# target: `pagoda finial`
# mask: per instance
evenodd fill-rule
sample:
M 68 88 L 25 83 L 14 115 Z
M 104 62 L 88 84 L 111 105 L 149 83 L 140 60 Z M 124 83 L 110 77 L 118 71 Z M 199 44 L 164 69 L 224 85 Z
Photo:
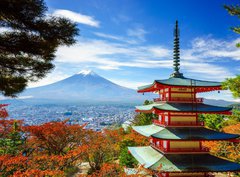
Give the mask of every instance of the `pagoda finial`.
M 170 76 L 173 77 L 183 77 L 183 74 L 179 72 L 180 68 L 180 54 L 179 39 L 180 32 L 178 26 L 178 22 L 176 19 L 176 23 L 174 31 L 174 41 L 173 56 L 173 65 L 174 73 Z

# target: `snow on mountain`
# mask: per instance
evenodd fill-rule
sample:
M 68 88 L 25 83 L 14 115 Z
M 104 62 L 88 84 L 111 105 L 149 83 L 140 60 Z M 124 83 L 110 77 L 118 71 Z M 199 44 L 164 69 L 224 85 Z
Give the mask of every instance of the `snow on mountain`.
M 72 76 L 57 82 L 47 85 L 39 87 L 27 89 L 24 93 L 19 96 L 32 96 L 31 100 L 32 99 L 45 100 L 54 100 L 58 102 L 106 102 L 126 102 L 124 103 L 131 102 L 142 102 L 150 96 L 138 94 L 135 90 L 120 86 L 100 76 L 94 72 L 90 70 L 83 70 L 78 73 Z
M 96 75 L 96 73 L 91 70 L 81 70 L 81 71 L 76 74 L 78 74 L 86 76 L 89 75 Z

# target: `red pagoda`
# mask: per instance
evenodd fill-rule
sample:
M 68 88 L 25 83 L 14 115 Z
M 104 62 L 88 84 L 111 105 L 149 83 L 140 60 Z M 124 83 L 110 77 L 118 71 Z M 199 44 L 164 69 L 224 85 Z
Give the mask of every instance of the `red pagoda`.
M 173 57 L 174 61 L 174 72 L 169 79 L 159 80 L 155 80 L 153 84 L 141 87 L 138 90 L 139 93 L 152 92 L 158 93 L 159 97 L 154 100 L 153 104 L 140 106 L 135 107 L 137 112 L 155 114 L 158 118 L 153 120 L 153 124 L 144 126 L 133 126 L 134 130 L 150 139 L 150 146 L 140 147 L 129 147 L 130 153 L 146 168 L 153 170 L 158 177 L 187 176 L 195 177 L 212 176 L 213 172 L 227 172 L 240 171 L 240 164 L 216 157 L 209 154 L 209 149 L 202 145 L 202 141 L 220 141 L 225 140 L 230 141 L 240 137 L 238 136 L 240 135 L 217 132 L 204 127 L 204 122 L 198 120 L 198 114 L 231 114 L 231 108 L 208 105 L 203 103 L 203 98 L 196 98 L 197 93 L 221 90 L 221 83 L 217 82 L 205 81 L 186 78 L 179 71 L 180 67 L 179 34 L 178 23 L 176 20 L 176 26 L 174 32 L 174 53 Z

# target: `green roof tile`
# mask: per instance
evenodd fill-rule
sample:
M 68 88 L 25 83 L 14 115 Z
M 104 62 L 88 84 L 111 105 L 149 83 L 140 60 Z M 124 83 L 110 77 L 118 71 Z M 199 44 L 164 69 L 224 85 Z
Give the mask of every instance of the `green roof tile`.
M 219 132 L 202 127 L 162 127 L 152 124 L 153 125 L 139 126 L 133 126 L 133 129 L 137 132 L 147 137 L 151 137 L 150 136 L 161 139 L 176 140 L 221 140 L 234 139 L 240 137 L 240 135 L 235 134 L 231 134 L 220 132 Z
M 142 90 L 150 87 L 154 85 L 155 82 L 165 85 L 178 86 L 186 86 L 203 87 L 210 87 L 221 86 L 221 82 L 216 82 L 208 81 L 198 80 L 187 78 L 182 78 L 170 77 L 169 79 L 159 80 L 155 80 L 153 84 L 146 85 L 144 86 L 138 87 L 138 90 Z
M 144 165 L 145 168 L 150 168 L 148 169 L 159 171 L 159 170 L 167 172 L 211 172 L 234 171 L 240 171 L 240 164 L 236 163 L 213 156 L 209 154 L 163 154 L 149 146 L 145 147 L 129 147 L 129 150 L 132 155 L 138 160 L 140 164 Z
M 139 133 L 147 137 L 149 137 L 154 134 L 159 132 L 165 129 L 164 127 L 157 126 L 153 124 L 149 125 L 141 126 L 132 126 L 133 129 Z
M 210 112 L 220 112 L 229 111 L 233 108 L 228 107 L 224 107 L 209 105 L 201 103 L 196 104 L 188 103 L 159 103 L 157 104 L 153 104 L 140 106 L 136 106 L 136 109 L 142 111 L 149 111 L 154 108 L 158 109 L 159 110 L 173 111 L 186 112 Z
M 221 140 L 234 139 L 239 137 L 240 135 L 235 134 L 231 134 L 220 132 L 219 132 L 202 127 L 176 127 L 169 127 L 165 129 L 167 130 L 165 131 L 161 131 L 154 134 L 151 136 L 153 137 L 161 139 L 165 139 L 180 140 L 184 139 L 185 140 L 198 140 L 196 139 L 203 140 Z

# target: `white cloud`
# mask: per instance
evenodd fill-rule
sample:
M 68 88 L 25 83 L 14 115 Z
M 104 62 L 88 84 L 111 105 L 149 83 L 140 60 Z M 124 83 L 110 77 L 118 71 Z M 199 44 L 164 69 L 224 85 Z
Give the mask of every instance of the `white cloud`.
M 73 21 L 79 23 L 95 27 L 99 27 L 100 26 L 100 22 L 94 19 L 94 17 L 89 16 L 78 13 L 72 11 L 60 9 L 58 9 L 54 11 L 53 14 L 55 16 L 65 17 L 68 18 Z
M 138 82 L 136 81 L 131 81 L 131 82 L 127 80 L 119 79 L 107 79 L 121 86 L 133 89 L 136 89 L 141 86 L 146 85 L 151 83 Z
M 96 68 L 106 70 L 113 70 L 120 69 L 123 67 L 148 68 L 172 68 L 172 61 L 171 50 L 165 47 L 161 46 L 137 45 L 129 45 L 125 43 L 113 42 L 106 41 L 102 40 L 95 40 L 81 39 L 75 46 L 69 47 L 64 46 L 60 48 L 57 52 L 57 61 L 60 62 L 73 63 L 77 64 L 81 63 L 90 65 Z M 186 76 L 196 77 L 200 79 L 222 80 L 228 77 L 232 77 L 233 75 L 225 66 L 221 66 L 211 61 L 213 60 L 207 58 L 205 53 L 211 51 L 210 46 L 209 48 L 205 47 L 206 41 L 198 39 L 200 42 L 194 43 L 199 47 L 193 46 L 190 48 L 183 50 L 181 60 L 181 70 Z M 214 42 L 209 42 L 212 44 Z
M 144 47 L 140 46 L 131 46 L 124 44 L 109 42 L 101 40 L 86 40 L 82 39 L 84 40 L 79 41 L 75 46 L 69 47 L 64 46 L 59 48 L 57 52 L 57 61 L 59 62 L 76 63 L 74 64 L 81 63 L 89 63 L 101 69 L 118 69 L 121 67 L 132 67 L 153 68 L 157 66 L 161 68 L 161 65 L 167 65 L 169 68 L 171 65 L 171 60 L 162 60 L 161 58 L 169 56 L 167 49 L 161 47 L 149 46 Z M 153 58 L 156 54 L 156 49 L 159 49 L 158 58 L 160 60 L 154 60 L 149 58 Z
M 95 32 L 94 34 L 99 37 L 101 37 L 107 39 L 115 40 L 117 41 L 126 43 L 131 44 L 136 44 L 140 41 L 137 41 L 135 38 L 125 37 L 113 35 L 103 33 Z
M 128 36 L 135 37 L 142 41 L 145 41 L 145 35 L 148 33 L 141 27 L 135 27 L 137 28 L 129 29 L 127 31 Z
M 210 37 L 206 37 L 200 38 L 199 37 L 194 39 L 191 43 L 192 45 L 190 49 L 187 49 L 183 50 L 183 53 L 182 58 L 187 59 L 201 60 L 206 59 L 210 61 L 215 61 L 224 58 L 228 58 L 234 60 L 240 60 L 240 52 L 239 48 L 236 47 L 236 43 L 240 42 L 240 38 L 230 41 L 225 41 L 217 39 L 214 39 Z
M 87 66 L 94 70 L 94 68 L 105 70 L 116 70 L 123 69 L 127 67 L 138 68 L 164 68 L 171 69 L 173 64 L 171 50 L 163 46 L 151 45 L 132 45 L 125 43 L 120 43 L 117 38 L 116 41 L 112 42 L 105 40 L 94 40 L 81 38 L 76 45 L 70 47 L 64 46 L 60 47 L 57 52 L 56 62 L 62 65 L 69 64 L 80 68 L 87 67 Z M 238 50 L 235 47 L 236 40 L 232 41 L 220 41 L 213 39 L 198 38 L 193 40 L 192 46 L 188 48 L 183 49 L 181 55 L 181 70 L 184 74 L 184 76 L 193 78 L 211 80 L 221 81 L 228 77 L 233 77 L 234 75 L 227 67 L 217 62 L 213 62 L 213 59 L 207 57 L 207 53 L 211 53 L 217 46 L 226 54 L 219 56 L 215 55 L 214 59 L 222 59 L 223 56 L 231 56 L 227 52 Z M 28 87 L 33 87 L 40 86 L 55 82 L 65 78 L 71 75 L 71 71 L 67 74 L 60 69 L 56 70 L 45 78 L 36 83 L 31 83 Z M 144 83 L 124 80 L 115 80 L 112 77 L 112 80 L 121 85 L 132 88 L 135 88 L 140 85 L 144 85 Z M 232 56 L 229 60 L 235 60 L 236 58 Z M 110 37 L 115 38 L 112 35 L 104 37 Z M 228 44 L 231 46 L 224 46 Z
M 171 50 L 167 49 L 163 47 L 157 46 L 152 46 L 154 47 L 150 47 L 149 49 L 150 53 L 151 51 L 152 53 L 155 57 L 170 57 L 171 56 L 170 53 L 171 55 Z
M 228 69 L 224 68 L 224 67 L 209 63 L 205 63 L 199 62 L 200 63 L 186 61 L 182 61 L 184 62 L 181 62 L 183 70 L 187 70 L 185 71 L 192 73 L 189 75 L 197 76 L 203 78 L 208 78 L 212 80 L 214 79 L 221 80 L 222 80 L 228 77 L 232 77 L 233 75 Z
M 109 39 L 117 40 L 122 41 L 124 40 L 124 38 L 119 36 L 112 35 L 103 33 L 95 32 L 94 34 L 97 36 Z

